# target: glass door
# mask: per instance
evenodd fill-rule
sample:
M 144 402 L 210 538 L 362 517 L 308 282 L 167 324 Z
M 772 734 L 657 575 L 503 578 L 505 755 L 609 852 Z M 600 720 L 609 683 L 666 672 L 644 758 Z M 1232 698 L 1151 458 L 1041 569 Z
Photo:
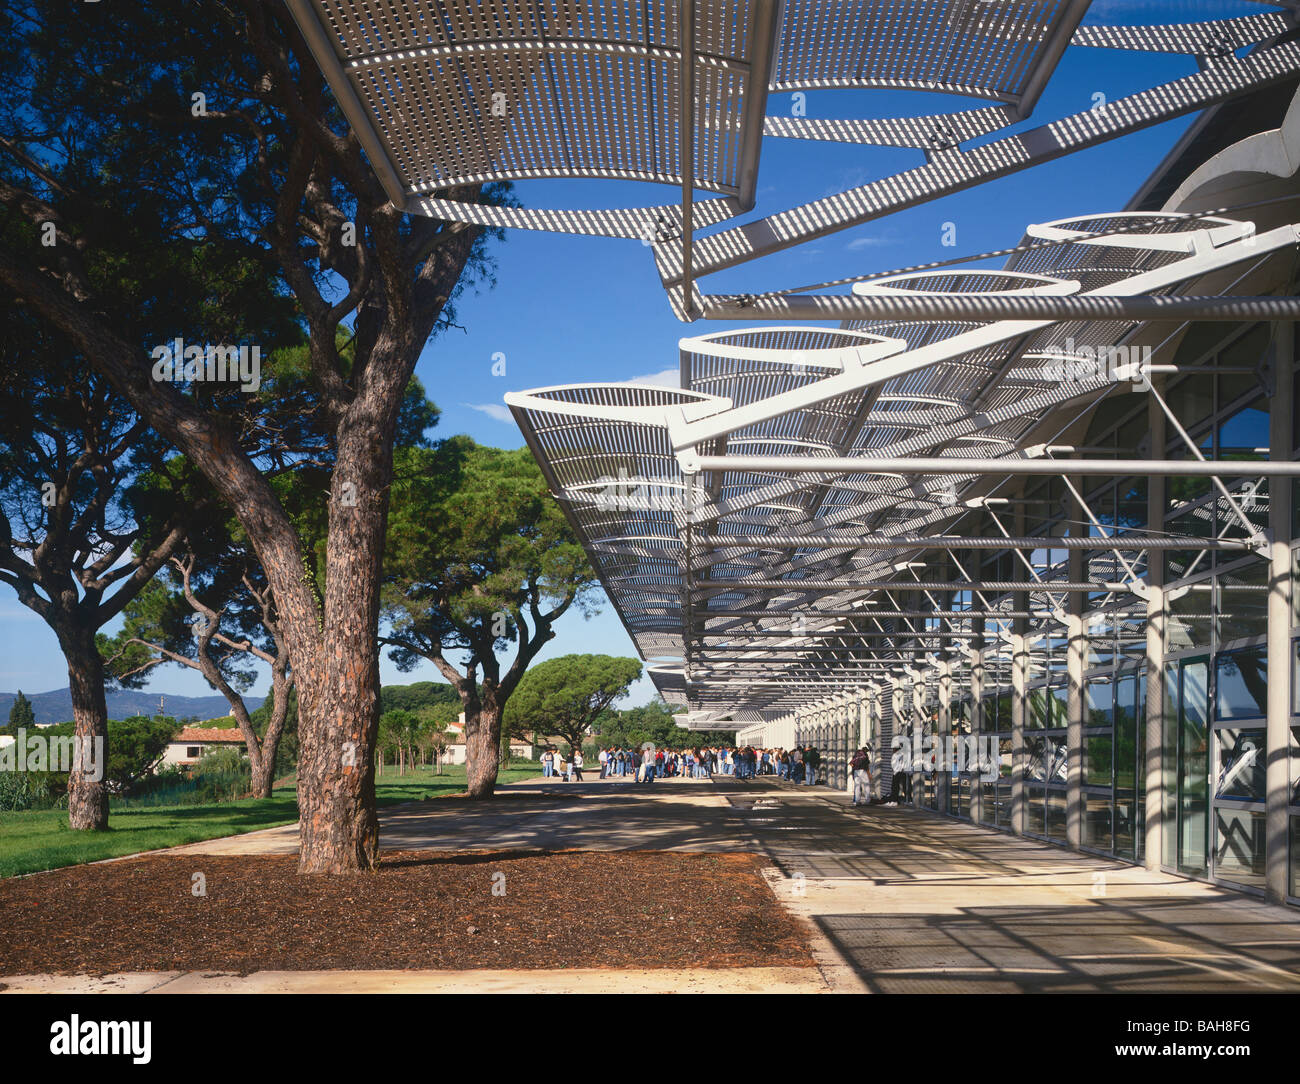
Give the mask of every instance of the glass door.
M 1209 768 L 1208 725 L 1209 667 L 1207 658 L 1184 660 L 1180 667 L 1180 684 L 1177 755 L 1177 836 L 1178 844 L 1177 867 L 1180 873 L 1197 877 L 1208 877 L 1209 799 L 1208 772 Z

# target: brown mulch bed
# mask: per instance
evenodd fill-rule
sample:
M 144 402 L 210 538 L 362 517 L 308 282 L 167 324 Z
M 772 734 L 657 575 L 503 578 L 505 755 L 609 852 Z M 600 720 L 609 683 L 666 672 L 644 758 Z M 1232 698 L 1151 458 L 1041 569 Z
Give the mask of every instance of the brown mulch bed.
M 0 975 L 175 970 L 249 973 L 260 970 L 548 968 L 585 967 L 638 968 L 812 966 L 805 935 L 762 880 L 758 855 L 661 852 L 420 852 L 385 853 L 376 872 L 351 876 L 297 875 L 297 857 L 227 856 L 144 857 L 0 880 L 0 913 L 6 918 L 7 936 L 0 941 Z M 194 873 L 206 877 L 206 897 L 191 894 Z M 505 895 L 493 895 L 494 875 L 503 872 Z

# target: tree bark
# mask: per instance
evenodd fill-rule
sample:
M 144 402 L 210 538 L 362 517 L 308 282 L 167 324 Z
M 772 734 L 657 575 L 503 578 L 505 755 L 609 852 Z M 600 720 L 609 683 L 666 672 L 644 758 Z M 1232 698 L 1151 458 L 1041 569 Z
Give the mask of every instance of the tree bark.
M 484 697 L 478 711 L 472 718 L 467 711 L 466 718 L 466 763 L 468 796 L 474 800 L 490 800 L 494 795 L 499 766 L 502 709 L 490 695 Z
M 107 749 L 107 714 L 102 660 L 96 647 L 94 631 L 83 627 L 57 629 L 61 648 L 67 660 L 75 733 L 82 756 L 70 771 L 68 795 L 70 827 L 75 830 L 107 830 L 109 823 L 109 798 L 107 784 L 103 777 L 96 782 L 84 768 L 97 738 L 102 742 L 102 755 L 97 763 L 101 771 L 106 767 Z
M 273 667 L 272 683 L 272 711 L 262 738 L 259 759 L 253 766 L 253 796 L 259 798 L 271 798 L 273 790 L 278 749 L 289 708 L 289 692 L 294 683 L 292 678 L 286 676 L 287 656 L 283 651 Z
M 300 729 L 299 804 L 301 819 L 300 872 L 339 872 L 372 869 L 377 861 L 378 823 L 375 802 L 374 754 L 380 715 L 379 643 L 377 637 L 381 565 L 388 510 L 388 489 L 392 473 L 392 440 L 400 394 L 379 395 L 355 401 L 339 428 L 337 460 L 331 483 L 331 504 L 328 533 L 324 627 L 329 630 L 328 642 L 322 646 L 319 673 L 308 692 L 299 679 L 299 704 L 305 700 L 314 725 Z M 378 347 L 368 363 L 374 367 L 398 362 Z

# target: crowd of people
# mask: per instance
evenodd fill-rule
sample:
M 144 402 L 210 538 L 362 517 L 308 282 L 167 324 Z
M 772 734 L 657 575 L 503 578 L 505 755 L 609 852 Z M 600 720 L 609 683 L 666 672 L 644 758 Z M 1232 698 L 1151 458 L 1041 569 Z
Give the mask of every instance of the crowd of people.
M 791 749 L 717 746 L 680 749 L 611 747 L 601 748 L 598 755 L 601 779 L 630 777 L 641 783 L 651 783 L 658 779 L 679 778 L 706 779 L 719 775 L 747 779 L 771 775 L 797 784 L 814 785 L 818 782 L 822 756 L 815 747 L 808 745 Z M 541 756 L 544 777 L 561 777 L 568 781 L 582 781 L 583 758 L 580 750 L 571 750 L 568 754 L 548 748 Z

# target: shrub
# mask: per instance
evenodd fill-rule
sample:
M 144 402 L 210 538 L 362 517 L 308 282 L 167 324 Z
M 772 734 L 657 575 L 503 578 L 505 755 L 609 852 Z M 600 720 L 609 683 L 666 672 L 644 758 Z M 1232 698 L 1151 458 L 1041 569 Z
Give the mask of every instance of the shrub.
M 0 812 L 15 812 L 50 808 L 57 803 L 58 793 L 48 773 L 14 772 L 0 772 Z

